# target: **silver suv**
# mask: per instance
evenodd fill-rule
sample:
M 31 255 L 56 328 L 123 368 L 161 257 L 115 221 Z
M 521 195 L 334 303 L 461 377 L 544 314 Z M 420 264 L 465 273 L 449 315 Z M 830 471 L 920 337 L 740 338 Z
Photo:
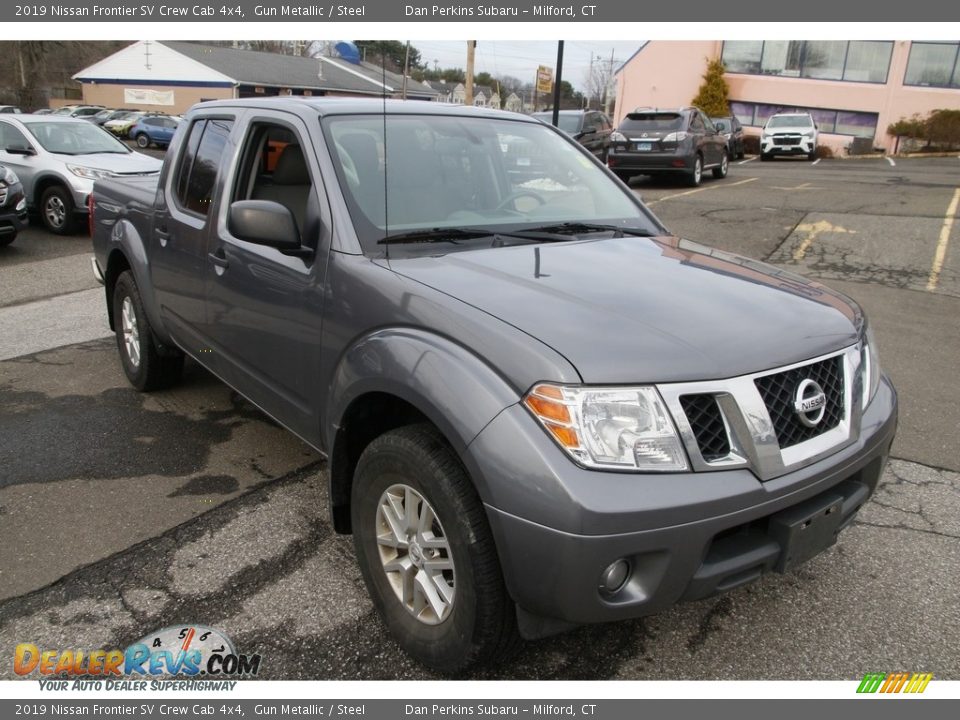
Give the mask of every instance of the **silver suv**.
M 769 118 L 762 132 L 761 139 L 761 160 L 765 161 L 777 155 L 793 155 L 804 154 L 811 161 L 815 159 L 818 136 L 818 128 L 810 113 L 778 113 Z
M 0 163 L 12 169 L 21 180 L 29 208 L 38 214 L 45 227 L 53 233 L 71 234 L 87 211 L 87 202 L 95 179 L 149 175 L 157 175 L 162 164 L 160 160 L 133 151 L 106 131 L 84 120 L 47 115 L 10 115 L 0 116 Z

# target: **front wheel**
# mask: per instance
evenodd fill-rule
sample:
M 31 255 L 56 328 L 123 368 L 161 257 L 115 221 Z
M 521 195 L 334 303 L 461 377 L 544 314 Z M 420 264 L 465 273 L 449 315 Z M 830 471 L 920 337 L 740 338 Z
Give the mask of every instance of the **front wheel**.
M 519 645 L 514 608 L 505 587 L 493 538 L 481 503 L 464 467 L 433 425 L 421 424 L 391 430 L 373 441 L 359 458 L 352 489 L 351 516 L 355 550 L 360 568 L 374 604 L 392 634 L 405 651 L 426 666 L 445 673 L 457 673 L 496 658 L 503 659 Z
M 53 233 L 60 235 L 68 235 L 73 233 L 76 225 L 75 208 L 71 193 L 64 187 L 57 184 L 47 189 L 42 195 L 40 205 L 40 217 L 46 229 Z
M 812 162 L 812 161 L 816 160 L 816 150 L 812 150 L 814 151 L 809 152 L 807 156 L 807 159 Z
M 179 351 L 169 355 L 161 355 L 156 348 L 151 327 L 145 312 L 137 285 L 131 271 L 127 270 L 120 274 L 115 285 L 113 295 L 113 315 L 116 339 L 123 369 L 129 381 L 136 389 L 145 392 L 170 386 L 178 380 L 182 372 L 185 357 Z
M 724 152 L 719 167 L 713 168 L 712 173 L 714 178 L 721 179 L 727 176 L 729 165 L 729 158 L 726 152 Z
M 694 166 L 687 176 L 687 184 L 691 186 L 696 187 L 700 185 L 702 180 L 703 160 L 698 154 L 694 161 Z
M 148 148 L 150 144 L 150 140 L 148 136 L 144 133 L 139 133 L 136 138 L 136 143 L 139 148 L 144 149 Z

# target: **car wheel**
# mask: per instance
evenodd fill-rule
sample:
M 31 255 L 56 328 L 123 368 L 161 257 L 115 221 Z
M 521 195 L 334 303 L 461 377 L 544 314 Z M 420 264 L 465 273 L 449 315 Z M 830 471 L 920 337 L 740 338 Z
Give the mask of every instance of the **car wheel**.
M 701 156 L 697 155 L 695 157 L 693 169 L 689 173 L 687 176 L 687 184 L 694 187 L 699 186 L 702 180 L 702 168 L 703 164 Z
M 760 160 L 763 161 L 768 161 L 770 160 L 772 156 L 770 154 L 762 153 L 760 155 Z
M 0 247 L 4 247 L 12 243 L 16 238 L 16 233 L 12 233 L 7 235 L 0 238 Z
M 355 551 L 368 591 L 387 627 L 406 652 L 431 669 L 454 674 L 494 658 L 503 659 L 519 646 L 514 606 L 506 591 L 491 531 L 482 505 L 462 464 L 436 429 L 427 423 L 394 429 L 375 439 L 363 452 L 357 465 L 352 490 L 351 516 Z
M 61 185 L 54 185 L 44 191 L 41 198 L 40 207 L 40 216 L 43 224 L 50 232 L 61 235 L 68 235 L 74 232 L 76 224 L 76 220 L 74 212 L 75 208 L 71 193 Z
M 808 153 L 807 157 L 809 161 L 812 161 L 816 160 L 816 151 L 814 148 L 814 150 Z
M 729 159 L 728 155 L 725 151 L 721 159 L 721 163 L 719 167 L 713 168 L 712 173 L 714 178 L 721 179 L 726 177 L 729 169 Z
M 136 136 L 136 145 L 142 149 L 148 148 L 150 144 L 150 139 L 145 133 L 141 133 Z
M 113 315 L 116 339 L 123 369 L 129 381 L 136 389 L 145 392 L 170 386 L 178 380 L 182 372 L 184 357 L 182 353 L 177 352 L 171 355 L 161 355 L 156 348 L 151 327 L 145 312 L 137 285 L 131 271 L 127 270 L 120 275 L 115 284 L 113 295 Z

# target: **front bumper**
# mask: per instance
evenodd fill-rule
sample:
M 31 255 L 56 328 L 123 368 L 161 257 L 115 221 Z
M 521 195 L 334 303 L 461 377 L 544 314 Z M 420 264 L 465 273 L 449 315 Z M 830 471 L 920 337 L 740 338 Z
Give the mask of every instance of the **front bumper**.
M 802 137 L 798 144 L 793 144 L 785 145 L 777 144 L 773 138 L 762 139 L 761 144 L 761 153 L 768 155 L 790 155 L 803 154 L 808 155 L 814 152 L 816 147 L 814 138 Z
M 0 238 L 8 237 L 17 234 L 28 226 L 28 218 L 27 205 L 22 193 L 22 191 L 17 194 L 13 195 L 4 207 L 0 208 Z
M 508 590 L 520 609 L 521 630 L 529 637 L 552 633 L 571 625 L 625 619 L 658 612 L 680 601 L 698 599 L 742 585 L 785 565 L 783 539 L 775 527 L 782 513 L 827 500 L 841 509 L 838 530 L 846 527 L 876 487 L 889 454 L 897 423 L 897 398 L 886 377 L 863 416 L 860 436 L 854 443 L 818 462 L 762 483 L 748 469 L 654 475 L 587 471 L 568 461 L 524 409 L 516 405 L 500 414 L 470 445 L 467 463 L 474 476 L 485 471 L 480 481 Z M 630 563 L 629 579 L 617 593 L 607 594 L 600 589 L 602 572 L 619 558 Z

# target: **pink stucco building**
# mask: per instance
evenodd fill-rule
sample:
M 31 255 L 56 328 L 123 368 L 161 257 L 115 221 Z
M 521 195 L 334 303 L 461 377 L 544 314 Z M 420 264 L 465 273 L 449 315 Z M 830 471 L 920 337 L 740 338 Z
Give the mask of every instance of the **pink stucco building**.
M 758 132 L 772 113 L 797 109 L 811 112 L 821 129 L 820 142 L 842 152 L 856 138 L 872 139 L 874 146 L 893 152 L 895 140 L 885 132 L 889 124 L 903 118 L 941 108 L 960 109 L 960 42 L 860 41 L 756 41 L 650 41 L 623 65 L 616 75 L 617 91 L 616 122 L 636 107 L 673 107 L 689 105 L 698 90 L 708 61 L 720 57 L 726 65 L 732 110 L 747 128 Z

